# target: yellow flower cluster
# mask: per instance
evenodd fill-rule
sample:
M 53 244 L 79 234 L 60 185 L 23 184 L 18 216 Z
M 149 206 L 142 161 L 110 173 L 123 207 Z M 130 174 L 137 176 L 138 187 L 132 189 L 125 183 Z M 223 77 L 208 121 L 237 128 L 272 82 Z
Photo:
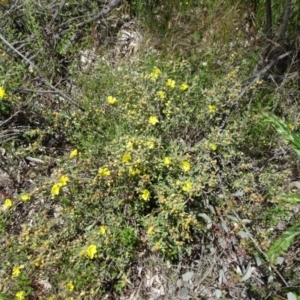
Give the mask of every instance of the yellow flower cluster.
M 150 74 L 150 78 L 152 81 L 156 81 L 161 73 L 161 70 L 159 68 L 155 67 L 154 68 L 153 70 Z
M 168 79 L 166 83 L 166 86 L 170 88 L 174 88 L 175 86 L 175 81 L 171 79 Z
M 53 198 L 58 195 L 59 195 L 60 191 L 62 187 L 66 186 L 69 180 L 70 179 L 66 176 L 64 175 L 62 176 L 61 176 L 57 183 L 52 186 L 51 191 L 52 198 Z
M 105 167 L 106 168 L 99 168 L 98 173 L 99 176 L 102 177 L 110 176 L 110 171 L 109 169 Z

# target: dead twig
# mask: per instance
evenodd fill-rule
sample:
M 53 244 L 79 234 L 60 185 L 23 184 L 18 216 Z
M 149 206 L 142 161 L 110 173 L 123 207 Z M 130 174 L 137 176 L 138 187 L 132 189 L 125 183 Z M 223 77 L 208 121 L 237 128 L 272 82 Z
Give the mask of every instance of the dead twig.
M 68 96 L 60 90 L 58 89 L 49 82 L 42 74 L 42 73 L 38 67 L 29 59 L 25 56 L 13 46 L 0 34 L 0 38 L 3 42 L 6 45 L 11 49 L 29 64 L 30 64 L 31 67 L 36 70 L 41 78 L 42 82 L 52 89 L 54 91 L 60 96 L 81 110 L 84 111 L 83 107 L 81 107 L 78 103 L 73 100 Z

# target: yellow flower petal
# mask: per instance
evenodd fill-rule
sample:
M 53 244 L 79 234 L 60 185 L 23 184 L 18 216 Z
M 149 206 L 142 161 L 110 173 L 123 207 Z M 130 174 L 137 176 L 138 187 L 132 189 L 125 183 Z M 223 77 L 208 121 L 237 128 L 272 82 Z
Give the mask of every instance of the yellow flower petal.
M 28 194 L 23 194 L 20 198 L 21 201 L 26 202 L 26 201 L 30 200 L 30 195 Z
M 191 166 L 189 162 L 187 161 L 183 161 L 181 164 L 181 169 L 185 172 L 189 172 L 191 168 Z
M 0 99 L 3 99 L 5 97 L 6 93 L 4 88 L 0 86 Z
M 112 105 L 116 104 L 117 100 L 115 97 L 109 96 L 107 98 L 107 102 L 111 105 Z
M 89 246 L 86 250 L 86 254 L 88 258 L 93 259 L 96 253 L 97 253 L 97 249 L 96 245 L 93 244 Z
M 151 125 L 154 125 L 159 122 L 158 118 L 156 116 L 153 116 L 149 117 L 148 123 Z
M 148 201 L 150 197 L 150 193 L 149 190 L 145 189 L 141 192 L 143 193 L 139 196 L 145 201 Z
M 78 156 L 78 151 L 79 150 L 75 149 L 74 150 L 70 152 L 69 158 L 72 159 L 77 156 Z
M 7 208 L 7 209 L 11 207 L 13 204 L 12 200 L 9 199 L 5 199 L 4 204 L 5 208 Z

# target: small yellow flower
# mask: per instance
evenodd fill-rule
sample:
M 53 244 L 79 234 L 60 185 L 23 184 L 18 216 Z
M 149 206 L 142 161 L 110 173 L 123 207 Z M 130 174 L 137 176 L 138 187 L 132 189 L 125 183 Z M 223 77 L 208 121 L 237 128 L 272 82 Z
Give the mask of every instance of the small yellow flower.
M 182 190 L 185 192 L 190 192 L 192 188 L 193 185 L 192 182 L 188 181 L 184 183 L 182 187 Z
M 287 124 L 287 125 L 290 130 L 293 130 L 294 128 L 294 126 L 290 123 Z
M 208 108 L 208 112 L 212 114 L 216 112 L 216 106 L 214 105 L 209 105 Z
M 62 175 L 59 179 L 59 181 L 58 181 L 61 187 L 66 186 L 69 180 L 69 179 L 66 175 Z
M 159 122 L 158 118 L 156 116 L 153 116 L 149 117 L 148 123 L 151 125 L 154 125 Z
M 3 99 L 6 94 L 5 89 L 4 88 L 0 86 L 0 99 Z
M 70 152 L 69 158 L 72 159 L 77 156 L 78 156 L 78 151 L 79 150 L 75 149 L 74 150 Z
M 89 246 L 86 250 L 86 254 L 89 259 L 93 259 L 96 253 L 97 253 L 97 249 L 96 245 L 93 245 L 93 244 Z
M 72 282 L 68 282 L 66 285 L 67 290 L 69 291 L 73 291 L 74 290 L 74 286 Z
M 150 197 L 150 193 L 149 190 L 145 189 L 141 192 L 143 193 L 139 196 L 145 201 L 148 201 Z
M 114 97 L 110 96 L 107 97 L 107 101 L 110 105 L 114 105 L 117 101 L 118 100 Z
M 99 176 L 104 177 L 109 176 L 110 174 L 110 170 L 107 168 L 99 168 L 98 173 Z
M 146 144 L 149 149 L 155 149 L 156 146 L 155 141 L 156 140 L 149 140 Z
M 20 291 L 15 294 L 16 300 L 25 300 L 25 292 L 24 291 Z
M 21 201 L 25 202 L 29 200 L 30 200 L 30 195 L 28 194 L 24 194 L 20 197 Z
M 187 83 L 183 83 L 181 84 L 179 89 L 181 90 L 179 91 L 184 91 L 188 89 L 188 84 Z
M 161 74 L 161 70 L 158 68 L 156 66 L 150 74 L 150 78 L 152 81 L 156 81 L 160 74 Z
M 130 162 L 132 158 L 130 154 L 127 153 L 123 155 L 122 161 L 125 163 L 126 163 Z
M 134 176 L 141 173 L 142 172 L 138 169 L 134 167 L 129 167 L 129 174 L 133 176 Z
M 13 268 L 12 273 L 13 278 L 14 277 L 18 277 L 20 275 L 22 267 L 23 269 L 24 267 L 24 265 L 19 265 L 21 266 L 15 267 Z
M 154 226 L 152 225 L 148 228 L 147 232 L 149 235 L 153 235 L 154 233 Z
M 168 96 L 167 95 L 164 91 L 158 91 L 157 94 L 159 97 L 159 98 L 164 99 Z
M 181 164 L 181 169 L 185 172 L 189 172 L 191 168 L 190 162 L 186 161 L 183 161 Z
M 163 162 L 163 163 L 165 166 L 169 166 L 171 163 L 171 158 L 169 157 L 164 157 Z
M 51 193 L 52 197 L 53 198 L 58 195 L 59 195 L 61 187 L 61 184 L 54 184 L 51 189 Z
M 211 150 L 212 151 L 216 151 L 217 149 L 217 145 L 214 143 L 209 143 L 209 147 Z
M 162 249 L 162 244 L 160 242 L 156 242 L 154 246 L 154 250 L 158 250 Z
M 107 230 L 107 226 L 100 226 L 99 230 L 99 234 L 104 235 L 105 234 Z
M 10 199 L 5 199 L 4 203 L 4 207 L 7 209 L 11 207 L 13 204 L 12 200 Z
M 166 86 L 172 88 L 176 87 L 175 86 L 175 81 L 171 79 L 168 79 L 166 83 Z

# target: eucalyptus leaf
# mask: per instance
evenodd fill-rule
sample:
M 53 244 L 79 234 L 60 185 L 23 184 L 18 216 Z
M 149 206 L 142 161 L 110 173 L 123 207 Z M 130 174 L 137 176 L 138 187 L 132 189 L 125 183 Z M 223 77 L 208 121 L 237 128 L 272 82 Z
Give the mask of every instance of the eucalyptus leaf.
M 237 223 L 239 222 L 238 218 L 236 218 L 236 217 L 231 215 L 227 215 L 227 218 Z
M 215 291 L 215 295 L 218 300 L 222 295 L 222 294 L 221 290 L 217 289 Z
M 189 296 L 189 290 L 186 288 L 182 288 L 179 293 L 180 300 L 181 299 L 187 299 L 191 298 Z
M 240 231 L 236 234 L 238 235 L 242 238 L 244 239 L 248 239 L 249 237 L 248 233 L 244 231 Z
M 262 263 L 261 259 L 257 256 L 255 256 L 256 264 L 258 266 L 260 266 Z
M 207 221 L 207 227 L 209 230 L 212 226 L 212 221 L 210 217 L 206 214 L 205 213 L 201 213 L 197 215 L 201 217 L 206 221 Z
M 236 197 L 240 197 L 244 196 L 244 192 L 241 190 L 240 190 L 236 191 L 236 192 L 231 194 L 231 196 Z
M 251 278 L 252 272 L 252 268 L 250 263 L 249 263 L 246 271 L 244 275 L 241 280 L 242 282 L 247 280 Z
M 182 280 L 181 279 L 177 280 L 177 284 L 176 282 L 177 286 L 177 287 L 181 287 L 182 285 Z
M 245 224 L 253 222 L 251 221 L 253 220 L 246 219 L 242 219 L 241 222 Z
M 297 300 L 297 296 L 291 292 L 290 291 L 287 295 L 288 300 Z
M 182 276 L 183 281 L 187 281 L 186 282 L 190 280 L 194 275 L 194 272 L 186 272 L 186 273 L 182 275 Z
M 278 258 L 277 256 L 276 263 L 278 265 L 282 265 L 284 261 L 284 257 L 279 256 Z

